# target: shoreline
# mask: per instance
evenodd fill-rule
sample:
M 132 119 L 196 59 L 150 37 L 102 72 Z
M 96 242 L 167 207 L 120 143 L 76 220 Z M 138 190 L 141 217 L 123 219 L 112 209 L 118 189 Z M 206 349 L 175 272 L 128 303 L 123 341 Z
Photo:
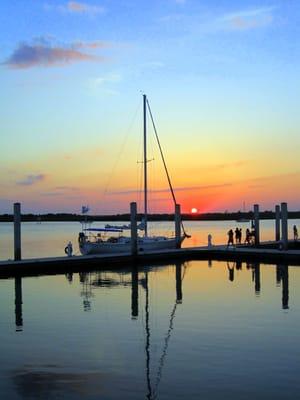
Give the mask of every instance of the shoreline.
M 130 214 L 99 215 L 92 215 L 84 216 L 79 214 L 63 213 L 49 213 L 45 214 L 22 214 L 21 217 L 22 222 L 80 222 L 86 219 L 88 221 L 107 221 L 114 222 L 112 221 L 125 222 L 130 221 Z M 249 223 L 254 217 L 254 212 L 235 212 L 233 213 L 216 213 L 192 214 L 181 214 L 182 221 L 234 221 L 239 222 L 239 219 L 249 220 Z M 148 221 L 174 221 L 174 214 L 148 214 Z M 269 211 L 262 211 L 260 214 L 260 220 L 270 220 L 275 219 L 275 212 Z M 0 217 L 0 222 L 14 222 L 13 214 L 2 214 Z M 300 219 L 300 211 L 288 211 L 288 219 Z M 138 214 L 138 218 L 142 219 L 142 214 Z

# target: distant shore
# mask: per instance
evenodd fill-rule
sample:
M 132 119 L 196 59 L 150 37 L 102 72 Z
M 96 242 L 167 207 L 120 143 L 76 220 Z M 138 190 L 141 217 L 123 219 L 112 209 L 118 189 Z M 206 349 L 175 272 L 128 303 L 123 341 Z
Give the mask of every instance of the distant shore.
M 45 214 L 22 214 L 22 222 L 38 222 L 43 221 L 47 222 L 56 221 L 66 222 L 71 221 L 83 221 L 86 217 L 88 221 L 130 221 L 130 214 L 99 215 L 85 215 L 66 213 L 49 213 Z M 182 220 L 189 221 L 221 221 L 232 220 L 236 221 L 243 220 L 252 220 L 254 216 L 252 212 L 234 212 L 232 213 L 214 213 L 192 214 L 182 214 Z M 174 221 L 174 214 L 148 214 L 148 221 Z M 275 213 L 271 211 L 262 211 L 260 214 L 260 219 L 275 219 Z M 13 222 L 13 214 L 2 214 L 0 217 L 0 222 Z M 296 219 L 300 218 L 300 211 L 291 211 L 287 214 L 289 219 Z M 142 219 L 142 214 L 138 216 Z

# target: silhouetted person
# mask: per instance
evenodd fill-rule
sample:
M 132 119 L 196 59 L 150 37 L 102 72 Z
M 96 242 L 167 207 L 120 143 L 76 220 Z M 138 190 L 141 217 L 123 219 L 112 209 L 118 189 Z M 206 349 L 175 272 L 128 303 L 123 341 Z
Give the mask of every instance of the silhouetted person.
M 227 264 L 227 266 L 229 273 L 229 279 L 232 283 L 234 280 L 234 264 L 231 268 L 228 262 Z
M 240 228 L 239 231 L 239 243 L 243 242 L 242 241 L 242 228 Z
M 253 228 L 250 233 L 250 236 L 251 244 L 254 244 L 255 242 L 256 233 L 255 228 Z
M 239 242 L 239 236 L 240 232 L 238 227 L 236 227 L 235 232 L 235 239 L 237 245 Z
M 230 229 L 227 234 L 228 236 L 227 249 L 231 243 L 232 246 L 234 246 L 234 234 L 232 229 Z
M 298 239 L 298 231 L 296 225 L 293 226 L 294 241 L 297 241 Z
M 247 228 L 246 231 L 245 243 L 250 244 L 251 242 L 251 234 L 249 228 Z

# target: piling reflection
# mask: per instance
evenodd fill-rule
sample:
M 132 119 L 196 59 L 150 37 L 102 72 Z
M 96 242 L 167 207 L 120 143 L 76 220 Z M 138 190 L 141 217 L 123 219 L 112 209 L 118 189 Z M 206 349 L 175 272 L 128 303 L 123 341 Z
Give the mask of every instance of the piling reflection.
M 233 282 L 234 280 L 234 263 L 231 263 L 227 262 L 227 267 L 229 275 L 229 277 L 228 275 L 229 281 Z
M 131 276 L 132 283 L 131 288 L 131 315 L 132 319 L 137 319 L 138 317 L 138 269 L 137 267 L 133 267 L 132 269 Z
M 91 272 L 79 272 L 78 276 L 81 289 L 79 294 L 83 299 L 83 311 L 92 311 L 92 300 L 95 295 L 94 290 L 97 288 L 111 288 L 121 286 L 129 286 L 131 289 L 131 307 L 130 314 L 132 319 L 138 319 L 139 315 L 139 286 L 146 290 L 148 283 L 148 276 L 145 271 L 152 272 L 153 267 L 149 267 L 139 268 L 135 266 L 130 269 L 126 269 L 116 272 L 103 271 Z M 233 262 L 229 261 L 224 264 L 228 274 L 228 280 L 237 284 L 235 271 L 243 272 L 250 271 L 254 288 L 255 295 L 260 297 L 261 289 L 261 269 L 259 263 L 243 263 L 240 261 Z M 277 287 L 282 287 L 282 309 L 286 310 L 289 309 L 289 266 L 282 264 L 278 264 L 275 270 L 275 281 Z M 14 281 L 15 287 L 15 321 L 16 331 L 22 331 L 23 327 L 23 321 L 22 306 L 23 302 L 22 293 L 22 277 L 15 277 Z M 174 286 L 176 303 L 181 304 L 183 300 L 183 291 L 182 284 L 183 278 L 187 265 L 179 262 L 174 265 Z M 69 284 L 73 284 L 77 274 L 71 273 L 64 274 Z M 208 259 L 208 268 L 214 269 L 213 262 Z M 247 269 L 243 270 L 243 264 Z
M 15 321 L 16 331 L 18 332 L 23 330 L 23 326 L 22 307 L 22 278 L 20 277 L 15 277 Z
M 258 297 L 260 294 L 261 289 L 260 274 L 260 264 L 256 263 L 254 263 L 252 267 L 252 280 L 254 281 L 255 285 L 255 293 Z
M 289 309 L 289 273 L 288 266 L 286 265 L 277 265 L 276 268 L 276 278 L 277 286 L 281 286 L 279 285 L 282 284 L 282 309 Z
M 181 263 L 177 263 L 175 267 L 176 267 L 176 299 L 177 303 L 182 303 L 182 270 L 182 265 Z

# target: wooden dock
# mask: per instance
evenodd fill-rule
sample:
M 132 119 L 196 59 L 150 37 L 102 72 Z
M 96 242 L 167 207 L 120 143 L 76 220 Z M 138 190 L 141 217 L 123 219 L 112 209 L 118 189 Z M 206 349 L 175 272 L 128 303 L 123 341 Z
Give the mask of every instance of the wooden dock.
M 129 253 L 117 254 L 107 254 L 83 256 L 38 258 L 17 261 L 9 260 L 0 262 L 0 278 L 5 278 L 15 276 L 54 274 L 87 270 L 97 270 L 105 268 L 117 268 L 137 264 L 141 264 L 146 265 L 150 263 L 172 263 L 177 261 L 200 260 L 220 260 L 237 261 L 260 262 L 268 264 L 279 264 L 300 265 L 300 249 L 288 250 L 281 250 L 274 248 L 275 242 L 268 242 L 258 248 L 248 246 L 226 247 L 225 245 L 206 247 L 198 247 L 159 251 L 154 251 L 143 253 L 133 256 Z

